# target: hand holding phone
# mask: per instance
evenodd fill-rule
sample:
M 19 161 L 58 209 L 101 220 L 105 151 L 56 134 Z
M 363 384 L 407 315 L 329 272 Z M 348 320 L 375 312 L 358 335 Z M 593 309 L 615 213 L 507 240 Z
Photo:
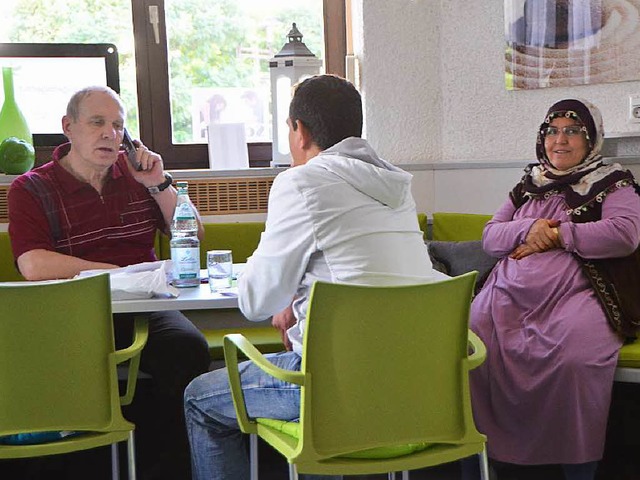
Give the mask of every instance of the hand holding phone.
M 140 171 L 142 168 L 141 164 L 138 161 L 136 155 L 136 148 L 126 128 L 124 128 L 124 132 L 122 146 L 126 153 L 129 161 L 135 170 Z

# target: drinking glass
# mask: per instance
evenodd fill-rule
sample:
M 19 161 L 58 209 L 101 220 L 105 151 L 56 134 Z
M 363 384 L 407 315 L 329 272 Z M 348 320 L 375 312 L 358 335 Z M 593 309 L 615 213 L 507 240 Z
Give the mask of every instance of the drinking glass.
M 207 260 L 208 280 L 211 292 L 214 292 L 230 288 L 232 284 L 233 264 L 231 250 L 212 250 L 207 252 Z

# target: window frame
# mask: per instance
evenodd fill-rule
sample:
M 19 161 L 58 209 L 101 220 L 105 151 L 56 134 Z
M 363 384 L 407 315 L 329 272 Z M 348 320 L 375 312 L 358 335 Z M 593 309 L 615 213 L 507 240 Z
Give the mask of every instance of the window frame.
M 165 21 L 165 0 L 132 0 L 132 10 L 137 79 L 138 111 L 140 130 L 140 138 L 145 145 L 162 155 L 166 169 L 196 169 L 209 168 L 207 144 L 173 144 L 169 89 L 168 51 Z M 323 0 L 325 51 L 325 72 L 345 77 L 346 37 L 346 11 L 345 0 Z M 248 143 L 249 167 L 269 167 L 271 160 L 272 142 Z M 151 6 L 157 7 L 159 20 L 158 31 L 159 43 L 156 42 L 154 27 L 149 20 L 149 10 Z

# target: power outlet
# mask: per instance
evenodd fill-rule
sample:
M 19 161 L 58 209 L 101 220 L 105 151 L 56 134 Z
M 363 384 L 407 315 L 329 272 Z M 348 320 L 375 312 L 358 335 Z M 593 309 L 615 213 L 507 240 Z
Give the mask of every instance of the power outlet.
M 640 123 L 640 95 L 630 95 L 629 98 L 628 122 L 629 123 Z

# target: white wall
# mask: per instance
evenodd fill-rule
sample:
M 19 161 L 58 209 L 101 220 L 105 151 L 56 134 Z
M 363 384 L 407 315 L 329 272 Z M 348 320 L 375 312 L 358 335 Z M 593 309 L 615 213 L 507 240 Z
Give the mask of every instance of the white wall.
M 437 2 L 418 2 L 391 0 L 364 0 L 361 5 L 361 31 L 354 31 L 354 36 L 361 35 L 353 45 L 360 60 L 361 84 L 365 108 L 366 135 L 382 156 L 396 163 L 418 163 L 439 158 L 442 150 L 442 136 L 423 129 L 437 129 L 442 115 L 442 104 L 440 84 L 440 47 L 438 18 L 440 10 Z
M 502 202 L 511 186 L 521 175 L 521 168 L 513 166 L 535 161 L 535 133 L 549 106 L 559 99 L 578 96 L 594 102 L 601 109 L 607 132 L 640 132 L 640 124 L 627 124 L 628 95 L 640 93 L 640 81 L 530 90 L 507 91 L 504 86 L 504 2 L 500 0 L 486 1 L 450 0 L 352 0 L 354 48 L 360 62 L 361 88 L 365 103 L 365 136 L 384 158 L 407 167 L 429 164 L 482 162 L 488 169 L 414 171 L 414 193 L 421 211 L 455 211 L 473 213 L 492 213 Z M 508 168 L 499 168 L 508 163 Z

